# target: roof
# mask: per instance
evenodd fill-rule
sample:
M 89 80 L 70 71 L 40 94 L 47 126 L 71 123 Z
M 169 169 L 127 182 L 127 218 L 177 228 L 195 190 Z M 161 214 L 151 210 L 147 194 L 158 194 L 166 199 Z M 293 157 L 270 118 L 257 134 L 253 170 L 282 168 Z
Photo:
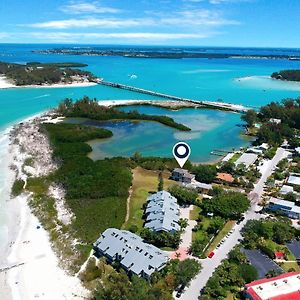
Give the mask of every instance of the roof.
M 280 300 L 278 299 L 287 300 L 292 300 L 292 299 L 296 300 L 300 299 L 300 272 L 291 272 L 287 273 L 271 278 L 266 278 L 259 280 L 253 281 L 252 283 L 246 284 L 245 289 L 246 287 L 246 293 L 251 296 L 255 300 Z
M 285 185 L 284 184 L 280 190 L 280 193 L 284 195 L 291 192 L 294 192 L 294 190 L 292 186 Z
M 300 185 L 300 174 L 294 173 L 292 173 L 289 177 L 287 182 L 290 184 L 295 185 Z
M 244 164 L 247 168 L 251 165 L 257 160 L 258 156 L 257 154 L 251 153 L 243 153 L 237 160 L 235 163 L 236 167 L 237 166 L 240 164 Z
M 274 254 L 276 258 L 281 257 L 285 257 L 285 253 L 280 251 L 276 251 L 278 252 L 274 252 Z
M 300 241 L 294 240 L 287 243 L 286 244 L 286 245 L 288 248 L 296 258 L 298 261 L 300 258 Z
M 182 174 L 189 174 L 188 170 L 179 168 L 176 168 L 172 171 L 175 172 Z
M 189 184 L 185 184 L 185 187 L 190 188 L 198 188 L 206 190 L 211 190 L 213 188 L 211 184 L 208 184 L 200 182 L 194 181 L 196 182 L 193 182 Z
M 283 207 L 280 209 L 287 210 L 292 212 L 299 213 L 300 215 L 300 207 L 298 206 L 293 202 L 276 198 L 272 197 L 271 197 L 269 201 L 269 203 L 277 205 Z
M 235 154 L 235 152 L 231 152 L 227 154 L 222 160 L 224 162 L 226 162 L 230 160 Z
M 162 268 L 168 260 L 168 255 L 157 247 L 143 242 L 142 238 L 128 231 L 110 228 L 105 231 L 95 243 L 94 247 L 101 251 L 105 255 L 110 256 L 114 260 L 117 256 L 120 262 L 126 269 L 131 271 L 138 275 L 144 273 L 150 276 L 154 272 Z
M 189 172 L 188 170 L 179 168 L 175 168 L 172 173 L 178 173 L 183 177 L 185 177 L 193 179 L 196 176 L 190 173 Z
M 217 177 L 216 177 L 217 179 L 231 183 L 234 181 L 234 177 L 230 174 L 226 173 L 217 173 Z
M 146 220 L 145 227 L 151 229 L 155 231 L 177 231 L 181 229 L 178 223 L 180 218 L 180 213 L 179 206 L 177 203 L 177 199 L 168 192 L 164 191 L 160 191 L 152 195 L 147 198 L 147 206 L 145 211 L 146 215 Z
M 247 153 L 253 153 L 262 154 L 263 152 L 263 150 L 261 149 L 259 149 L 255 147 L 252 147 L 247 149 Z

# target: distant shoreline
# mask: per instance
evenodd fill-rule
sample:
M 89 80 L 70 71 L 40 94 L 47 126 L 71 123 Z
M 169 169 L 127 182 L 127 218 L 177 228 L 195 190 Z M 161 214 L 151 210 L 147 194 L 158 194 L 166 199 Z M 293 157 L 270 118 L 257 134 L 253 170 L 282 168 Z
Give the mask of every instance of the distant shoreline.
M 188 52 L 184 50 L 171 51 L 165 48 L 161 49 L 161 51 L 156 51 L 153 49 L 140 49 L 134 48 L 129 51 L 125 50 L 111 49 L 86 48 L 82 47 L 83 48 L 72 49 L 74 48 L 58 48 L 34 51 L 34 53 L 45 54 L 73 55 L 82 56 L 116 56 L 130 58 L 155 59 L 177 59 L 194 58 L 217 59 L 258 59 L 281 60 L 300 60 L 300 56 L 293 55 L 279 54 L 281 55 L 269 54 L 264 55 L 262 54 L 249 54 L 227 53 L 216 53 L 198 52 L 194 52 L 190 48 Z
M 25 88 L 59 88 L 78 87 L 86 87 L 93 86 L 97 85 L 97 83 L 88 81 L 80 82 L 64 83 L 51 84 L 39 85 L 28 85 L 18 86 L 13 83 L 3 75 L 0 75 L 0 89 L 6 89 Z

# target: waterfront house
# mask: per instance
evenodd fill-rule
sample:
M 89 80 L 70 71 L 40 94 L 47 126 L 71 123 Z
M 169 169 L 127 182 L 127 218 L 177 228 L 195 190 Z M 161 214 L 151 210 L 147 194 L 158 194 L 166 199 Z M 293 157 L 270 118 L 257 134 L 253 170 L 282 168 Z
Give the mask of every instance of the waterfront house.
M 175 168 L 172 173 L 172 174 L 171 178 L 176 181 L 189 184 L 195 179 L 195 175 L 189 173 L 188 170 L 183 169 L 179 168 Z
M 263 144 L 253 147 L 247 149 L 246 152 L 249 153 L 261 154 L 266 151 L 269 147 L 267 143 L 261 143 Z
M 152 230 L 158 232 L 163 232 L 161 231 L 169 232 L 173 233 L 180 230 L 180 225 L 178 224 L 180 217 L 180 211 L 179 206 L 177 203 L 177 199 L 168 192 L 164 191 L 160 191 L 152 195 L 147 198 L 147 206 L 145 211 L 146 221 L 144 227 Z
M 98 240 L 94 243 L 93 248 L 97 257 L 106 257 L 109 262 L 119 262 L 122 268 L 130 275 L 136 275 L 144 278 L 149 279 L 154 272 L 159 271 L 165 266 L 169 259 L 168 254 L 156 247 L 150 244 L 144 242 L 142 238 L 128 231 L 110 228 L 104 231 Z
M 271 197 L 269 201 L 268 208 L 270 211 L 279 212 L 288 217 L 294 219 L 299 219 L 300 217 L 300 207 L 298 206 L 293 202 L 275 198 L 273 197 Z
M 244 164 L 246 168 L 248 168 L 257 160 L 258 156 L 257 154 L 253 153 L 243 153 L 237 160 L 235 163 L 235 166 L 237 166 L 241 164 Z

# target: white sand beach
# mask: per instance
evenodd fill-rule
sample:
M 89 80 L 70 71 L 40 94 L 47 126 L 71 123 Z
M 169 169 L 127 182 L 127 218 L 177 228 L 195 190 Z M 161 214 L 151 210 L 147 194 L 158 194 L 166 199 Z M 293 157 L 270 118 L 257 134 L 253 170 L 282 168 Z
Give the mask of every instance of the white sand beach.
M 70 84 L 58 83 L 59 84 L 45 85 L 34 85 L 22 86 L 18 86 L 14 84 L 4 76 L 0 76 L 0 89 L 22 88 L 60 88 L 79 87 L 86 87 L 98 85 L 96 84 L 98 83 L 86 81 L 80 82 L 74 82 Z
M 48 232 L 42 226 L 37 218 L 32 213 L 27 203 L 31 195 L 23 193 L 19 196 L 12 199 L 6 199 L 7 223 L 7 227 L 9 240 L 4 252 L 0 258 L 0 300 L 23 300 L 44 299 L 46 300 L 87 299 L 88 291 L 82 287 L 81 283 L 78 277 L 67 274 L 59 265 L 59 260 L 51 246 Z M 30 170 L 34 175 L 39 176 L 45 174 L 57 167 L 49 162 L 50 153 L 49 146 L 42 135 L 37 137 L 33 135 L 39 131 L 33 132 L 36 128 L 27 121 L 21 123 L 25 125 L 24 130 L 16 137 L 21 141 L 17 144 L 11 143 L 8 147 L 8 153 L 6 165 L 8 167 L 6 171 L 11 186 L 16 174 L 26 182 L 26 173 L 22 167 L 25 159 L 28 155 L 29 151 L 39 151 L 38 158 Z M 54 119 L 50 116 L 38 121 L 52 121 L 53 123 L 61 121 L 61 119 Z M 60 203 L 60 209 L 64 211 L 63 203 Z M 14 129 L 12 129 L 10 134 L 14 133 Z M 15 138 L 11 135 L 11 141 Z M 26 143 L 22 144 L 22 138 Z

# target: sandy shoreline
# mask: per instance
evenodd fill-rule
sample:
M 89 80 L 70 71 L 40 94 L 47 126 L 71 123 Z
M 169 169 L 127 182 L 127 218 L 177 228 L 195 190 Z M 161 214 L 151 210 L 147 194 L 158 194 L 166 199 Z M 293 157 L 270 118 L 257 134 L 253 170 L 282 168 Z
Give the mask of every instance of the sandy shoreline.
M 85 87 L 94 86 L 98 84 L 94 82 L 87 82 L 89 81 L 83 82 L 74 82 L 70 84 L 63 84 L 63 83 L 48 85 L 32 85 L 18 86 L 14 84 L 10 81 L 4 76 L 0 76 L 0 89 L 4 89 L 21 88 L 62 88 L 81 87 Z
M 69 275 L 64 270 L 59 267 L 59 261 L 51 246 L 48 232 L 41 225 L 38 219 L 32 213 L 27 202 L 31 194 L 24 193 L 17 197 L 10 199 L 8 192 L 5 201 L 5 205 L 8 242 L 5 248 L 1 246 L 0 268 L 10 268 L 0 274 L 0 300 L 10 300 L 45 299 L 49 300 L 58 299 L 86 299 L 87 292 L 82 286 L 78 277 Z M 23 176 L 22 171 L 23 162 L 27 155 L 26 151 L 20 151 L 20 146 L 11 143 L 7 147 L 5 158 L 5 176 L 8 181 L 7 188 L 11 188 L 14 179 L 17 173 L 19 177 L 26 180 Z M 43 166 L 34 170 L 38 175 L 48 166 Z M 35 116 L 29 119 L 20 122 L 30 124 L 38 116 Z M 12 163 L 14 166 L 14 171 L 9 168 Z M 12 134 L 14 129 L 10 127 L 10 135 Z M 10 143 L 14 137 L 10 136 Z M 28 140 L 28 135 L 23 137 Z M 51 120 L 50 116 L 47 120 Z
M 135 100 L 129 99 L 131 100 L 108 100 L 98 101 L 99 104 L 103 106 L 111 107 L 118 106 L 123 106 L 144 105 L 149 105 L 172 109 L 185 108 L 197 108 L 204 107 L 200 104 L 199 104 L 191 102 L 178 101 L 162 100 Z

